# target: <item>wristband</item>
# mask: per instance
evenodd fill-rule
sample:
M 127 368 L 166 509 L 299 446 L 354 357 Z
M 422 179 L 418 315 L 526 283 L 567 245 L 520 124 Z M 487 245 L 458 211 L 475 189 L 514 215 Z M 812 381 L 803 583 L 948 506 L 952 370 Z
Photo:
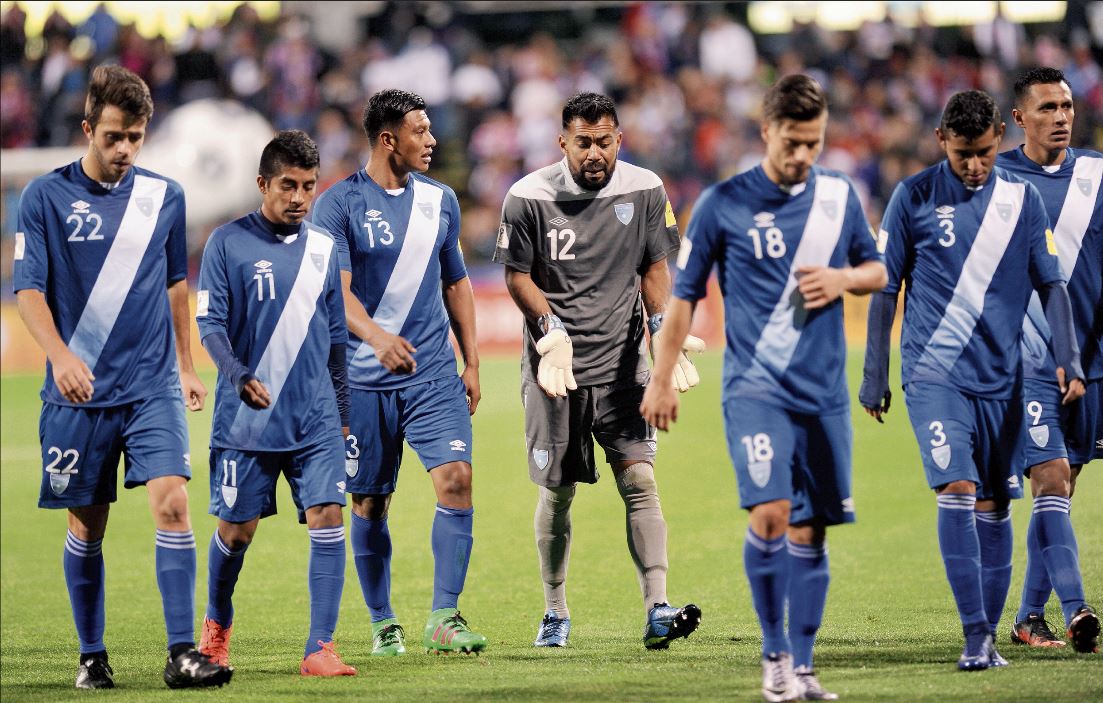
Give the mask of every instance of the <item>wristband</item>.
M 565 333 L 565 328 L 560 318 L 553 313 L 548 313 L 539 317 L 537 321 L 538 325 L 545 336 L 553 329 L 562 329 Z
M 653 338 L 661 327 L 664 317 L 664 313 L 655 313 L 648 318 L 647 323 L 649 333 Z

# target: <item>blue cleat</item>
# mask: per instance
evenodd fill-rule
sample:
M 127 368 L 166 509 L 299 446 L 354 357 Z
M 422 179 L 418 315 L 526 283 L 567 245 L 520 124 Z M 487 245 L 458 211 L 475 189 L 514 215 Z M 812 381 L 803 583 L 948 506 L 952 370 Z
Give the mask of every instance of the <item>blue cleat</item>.
M 990 639 L 988 650 L 989 663 L 989 667 L 992 668 L 1004 667 L 1009 666 L 1009 662 L 997 651 L 994 644 L 995 640 L 994 634 Z
M 566 647 L 571 628 L 570 618 L 558 618 L 554 611 L 549 610 L 545 614 L 538 630 L 537 638 L 532 645 L 536 647 Z
M 675 608 L 666 603 L 657 603 L 649 611 L 643 638 L 646 649 L 666 649 L 672 640 L 682 637 L 687 637 L 699 626 L 701 618 L 701 609 L 694 604 L 688 604 L 681 608 Z
M 975 648 L 971 647 L 968 639 L 964 650 L 957 663 L 958 669 L 962 671 L 978 671 L 987 669 L 992 665 L 989 653 L 994 651 L 991 635 L 986 634 L 983 639 L 974 644 Z

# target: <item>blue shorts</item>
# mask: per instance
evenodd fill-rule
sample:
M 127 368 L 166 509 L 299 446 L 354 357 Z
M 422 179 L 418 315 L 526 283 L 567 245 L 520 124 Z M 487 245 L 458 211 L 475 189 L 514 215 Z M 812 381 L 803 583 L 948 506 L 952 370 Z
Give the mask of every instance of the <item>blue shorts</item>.
M 729 453 L 735 470 L 742 508 L 749 509 L 759 504 L 775 500 L 791 500 L 790 524 L 800 523 L 816 518 L 830 525 L 855 522 L 855 515 L 851 487 L 851 420 L 848 412 L 821 416 L 797 413 L 751 398 L 732 398 L 723 402 L 723 409 Z
M 1056 382 L 1027 378 L 1023 385 L 1024 429 L 1024 474 L 1029 477 L 1031 468 L 1051 460 L 1068 458 L 1063 427 L 1067 420 L 1067 411 L 1061 404 L 1061 394 Z
M 1008 400 L 985 399 L 965 394 L 955 388 L 930 383 L 912 382 L 905 389 L 907 409 L 919 447 L 928 484 L 933 490 L 955 481 L 970 481 L 976 484 L 977 499 L 1002 501 L 1022 498 L 1023 438 L 1023 405 L 1020 392 Z
M 210 455 L 210 502 L 209 513 L 229 522 L 239 523 L 276 514 L 276 484 L 281 473 L 287 478 L 300 523 L 305 523 L 305 509 L 326 504 L 345 505 L 345 475 L 343 469 L 343 444 L 339 436 L 292 451 L 262 452 L 212 447 Z
M 349 493 L 368 495 L 384 495 L 395 492 L 403 450 L 402 443 L 404 438 L 417 454 L 426 470 L 454 461 L 472 463 L 472 424 L 466 398 L 466 388 L 458 375 L 396 389 L 373 391 L 351 388 L 350 435 L 345 444 L 347 484 Z
M 39 427 L 43 470 L 38 507 L 47 508 L 71 508 L 111 503 L 117 501 L 117 474 L 120 458 L 125 457 L 124 487 L 132 488 L 162 476 L 182 476 L 190 480 L 190 456 L 184 404 L 181 395 L 161 396 L 112 407 L 86 408 L 43 403 Z
M 1103 380 L 1094 380 L 1087 383 L 1085 395 L 1077 401 L 1065 407 L 1068 416 L 1063 420 L 1065 438 L 1070 464 L 1085 464 L 1094 459 L 1103 459 Z

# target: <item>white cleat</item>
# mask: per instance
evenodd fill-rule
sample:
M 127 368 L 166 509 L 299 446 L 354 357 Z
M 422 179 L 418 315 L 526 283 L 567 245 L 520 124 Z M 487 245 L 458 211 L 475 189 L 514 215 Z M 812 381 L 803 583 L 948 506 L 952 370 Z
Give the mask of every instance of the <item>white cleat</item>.
M 781 703 L 799 700 L 798 686 L 792 663 L 792 656 L 786 652 L 780 654 L 772 654 L 762 659 L 763 678 L 762 687 L 762 693 L 765 700 L 771 703 Z
M 794 669 L 795 677 L 800 701 L 829 701 L 838 700 L 838 695 L 823 688 L 815 674 L 814 670 L 809 667 L 802 666 Z

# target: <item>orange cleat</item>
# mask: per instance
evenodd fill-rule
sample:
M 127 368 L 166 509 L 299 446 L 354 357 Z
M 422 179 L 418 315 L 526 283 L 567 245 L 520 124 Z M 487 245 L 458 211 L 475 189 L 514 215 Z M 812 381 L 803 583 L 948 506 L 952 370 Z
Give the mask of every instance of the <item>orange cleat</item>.
M 211 662 L 224 667 L 229 666 L 229 647 L 233 626 L 224 627 L 212 619 L 204 618 L 199 651 L 209 658 Z
M 326 642 L 318 641 L 321 649 L 304 658 L 300 668 L 300 673 L 304 676 L 351 676 L 357 673 L 356 669 L 344 663 L 336 651 L 334 642 Z

